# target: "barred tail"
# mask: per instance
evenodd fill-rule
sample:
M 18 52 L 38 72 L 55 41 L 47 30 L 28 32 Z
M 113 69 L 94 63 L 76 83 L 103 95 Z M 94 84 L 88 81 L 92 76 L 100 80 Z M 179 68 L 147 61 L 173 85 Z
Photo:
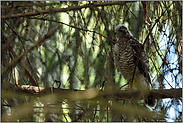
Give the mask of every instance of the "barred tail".
M 154 108 L 156 106 L 157 102 L 157 100 L 155 99 L 146 99 L 145 102 L 145 104 L 152 108 Z

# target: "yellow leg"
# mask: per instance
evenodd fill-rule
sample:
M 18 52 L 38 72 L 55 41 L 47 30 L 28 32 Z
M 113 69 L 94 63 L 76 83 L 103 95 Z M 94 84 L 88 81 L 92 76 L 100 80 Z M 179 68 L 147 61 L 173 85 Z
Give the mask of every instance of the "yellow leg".
M 135 87 L 134 86 L 135 79 L 133 79 L 133 84 L 131 80 L 128 84 L 128 87 L 124 88 L 127 90 L 127 89 L 131 89 Z

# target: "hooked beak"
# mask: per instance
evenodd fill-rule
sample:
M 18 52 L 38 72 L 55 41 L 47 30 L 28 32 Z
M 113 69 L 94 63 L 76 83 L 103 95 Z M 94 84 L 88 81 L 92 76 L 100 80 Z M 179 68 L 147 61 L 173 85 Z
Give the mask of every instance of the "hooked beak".
M 115 30 L 114 35 L 116 35 L 117 30 L 116 32 Z

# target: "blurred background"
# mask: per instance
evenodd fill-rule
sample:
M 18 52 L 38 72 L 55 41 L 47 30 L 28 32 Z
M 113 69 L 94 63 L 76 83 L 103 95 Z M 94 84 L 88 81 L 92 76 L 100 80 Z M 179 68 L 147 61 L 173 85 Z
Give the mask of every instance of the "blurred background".
M 113 2 L 89 1 L 27 1 L 23 2 L 7 1 L 1 1 L 1 121 L 28 122 L 46 122 L 50 121 L 59 122 L 70 122 L 74 121 L 81 122 L 107 122 L 118 121 L 129 122 L 158 121 L 171 122 L 182 121 L 182 97 L 178 98 L 157 99 L 157 106 L 153 109 L 144 106 L 143 100 L 123 99 L 116 99 L 115 97 L 107 98 L 93 98 L 78 100 L 84 96 L 80 93 L 75 100 L 75 96 L 64 93 L 55 94 L 51 91 L 43 95 L 35 94 L 34 89 L 30 89 L 31 86 L 37 86 L 44 89 L 52 89 L 57 88 L 71 90 L 80 90 L 95 89 L 86 95 L 95 95 L 96 90 L 114 92 L 120 89 L 125 90 L 126 81 L 117 71 L 114 65 L 113 55 L 113 51 L 114 42 L 117 40 L 114 34 L 114 28 L 119 24 L 125 24 L 132 34 L 136 38 L 143 44 L 146 38 L 145 49 L 150 62 L 150 75 L 153 85 L 153 89 L 173 89 L 182 88 L 182 1 L 160 1 L 155 2 L 147 1 L 127 2 L 123 1 Z M 22 85 L 25 85 L 27 91 L 21 89 Z M 63 94 L 66 94 L 66 99 Z M 150 34 L 147 38 L 148 32 Z

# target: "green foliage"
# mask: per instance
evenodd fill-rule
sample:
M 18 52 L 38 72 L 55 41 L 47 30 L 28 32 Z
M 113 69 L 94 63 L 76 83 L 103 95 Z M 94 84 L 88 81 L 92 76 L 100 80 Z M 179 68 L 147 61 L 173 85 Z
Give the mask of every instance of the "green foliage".
M 50 88 L 75 89 L 84 90 L 92 88 L 109 92 L 113 92 L 120 89 L 125 90 L 126 86 L 121 87 L 128 82 L 119 74 L 114 66 L 113 55 L 113 46 L 116 39 L 114 35 L 114 29 L 116 25 L 124 23 L 132 33 L 141 43 L 145 43 L 145 49 L 148 54 L 150 64 L 150 74 L 153 85 L 152 89 L 181 88 L 182 58 L 182 1 L 166 1 L 152 2 L 148 1 L 126 2 L 122 1 L 118 2 L 84 1 L 27 1 L 23 2 L 7 1 L 2 1 L 1 4 L 1 64 L 1 71 L 8 68 L 4 74 L 1 74 L 3 84 L 11 83 L 20 85 L 26 83 L 33 84 L 31 77 L 35 80 L 40 87 Z M 62 97 L 48 96 L 43 97 L 47 100 L 42 100 L 42 97 L 24 96 L 26 98 L 17 98 L 14 92 L 5 92 L 6 88 L 10 88 L 5 86 L 2 91 L 2 116 L 6 117 L 5 121 L 20 121 L 45 122 L 43 121 L 68 122 L 74 121 L 81 122 L 133 121 L 158 121 L 162 120 L 181 121 L 181 101 L 178 99 L 172 99 L 166 104 L 163 100 L 159 100 L 157 105 L 154 110 L 144 107 L 143 100 L 123 99 L 116 100 L 114 97 L 110 99 L 103 98 L 97 99 L 87 99 L 79 101 L 73 101 Z M 53 29 L 60 26 L 49 38 L 44 40 L 30 51 L 28 50 Z M 167 111 L 176 105 L 175 117 L 171 119 Z M 16 63 L 15 59 L 28 51 L 28 53 Z M 16 111 L 20 109 L 24 110 L 22 114 Z M 30 75 L 25 72 L 25 69 L 29 71 Z M 155 25 L 151 33 L 150 31 L 154 24 Z M 54 84 L 55 80 L 61 83 Z M 17 100 L 16 105 L 14 103 L 12 100 Z M 13 61 L 15 65 L 10 66 Z M 82 98 L 81 94 L 78 98 Z M 145 41 L 146 37 L 149 40 Z M 146 36 L 150 33 L 149 37 Z

